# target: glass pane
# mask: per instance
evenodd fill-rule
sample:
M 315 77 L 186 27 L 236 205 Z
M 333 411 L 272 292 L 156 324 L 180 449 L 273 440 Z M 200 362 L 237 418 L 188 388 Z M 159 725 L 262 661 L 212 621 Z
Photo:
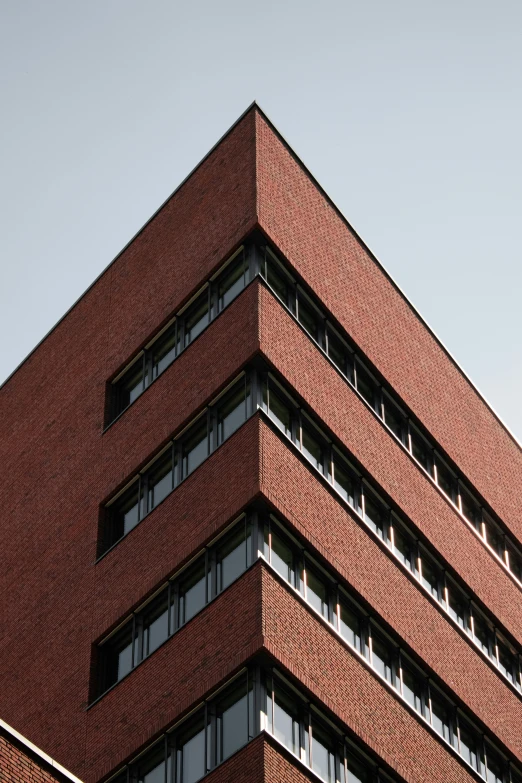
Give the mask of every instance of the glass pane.
M 416 543 L 405 530 L 394 522 L 393 527 L 393 548 L 395 553 L 410 570 L 415 570 L 416 550 Z
M 507 677 L 514 683 L 516 680 L 515 673 L 517 669 L 517 656 L 507 644 L 497 635 L 498 664 L 500 669 L 504 674 Z
M 317 574 L 307 568 L 306 573 L 306 599 L 308 603 L 327 619 L 329 614 L 328 607 L 328 590 L 326 585 Z
M 177 776 L 176 780 L 180 783 L 195 783 L 206 774 L 205 763 L 205 740 L 204 721 L 202 717 L 183 732 L 178 741 L 177 766 Z
M 183 315 L 185 328 L 185 345 L 187 345 L 199 335 L 209 322 L 209 306 L 208 304 L 209 294 L 208 289 L 202 293 Z
M 289 296 L 292 285 L 291 281 L 286 276 L 280 266 L 267 255 L 266 258 L 266 279 L 268 283 L 285 305 L 289 306 L 290 296 Z
M 385 394 L 383 394 L 384 406 L 384 419 L 386 424 L 400 441 L 404 443 L 406 431 L 406 421 L 405 417 L 400 410 L 390 398 Z
M 362 396 L 370 405 L 375 410 L 377 407 L 377 384 L 362 366 L 359 362 L 357 362 L 356 369 L 356 388 Z
M 431 715 L 432 725 L 437 733 L 449 742 L 450 738 L 451 707 L 439 693 L 435 692 L 434 688 L 430 686 L 431 694 Z
M 116 415 L 122 411 L 136 399 L 141 394 L 145 387 L 144 364 L 144 359 L 142 355 L 114 386 L 114 391 L 117 400 Z
M 459 726 L 460 752 L 461 756 L 477 770 L 477 737 L 471 726 L 459 715 Z
M 482 518 L 482 512 L 479 503 L 467 491 L 462 485 L 460 485 L 461 509 L 463 514 L 474 526 L 480 533 L 480 526 Z
M 314 720 L 312 720 L 311 764 L 312 768 L 321 778 L 329 783 L 335 783 L 335 763 L 334 744 L 327 732 Z
M 200 421 L 193 426 L 185 436 L 182 444 L 183 462 L 183 477 L 187 476 L 202 463 L 209 453 L 209 449 L 207 427 L 207 417 L 205 414 Z
M 447 581 L 448 605 L 448 610 L 453 619 L 465 630 L 469 630 L 469 600 L 455 583 L 448 579 Z
M 273 730 L 274 736 L 286 746 L 291 751 L 299 756 L 299 716 L 298 707 L 289 696 L 276 685 L 274 695 L 274 723 Z
M 393 651 L 389 642 L 388 643 L 382 638 L 372 631 L 371 641 L 372 643 L 372 666 L 379 674 L 391 683 L 392 683 L 392 667 Z
M 493 630 L 489 625 L 481 613 L 473 606 L 473 623 L 474 639 L 489 656 L 490 649 L 494 651 L 494 634 Z
M 150 654 L 168 638 L 168 592 L 166 589 L 163 594 L 151 604 L 151 606 L 146 608 L 143 619 L 143 656 L 145 657 Z
M 100 648 L 100 652 L 103 662 L 104 677 L 102 687 L 102 692 L 123 678 L 132 668 L 132 654 L 133 638 L 132 634 L 133 624 L 132 619 L 126 626 Z
M 351 506 L 355 508 L 355 496 L 356 480 L 345 461 L 334 451 L 333 464 L 333 484 L 335 488 Z
M 512 546 L 508 542 L 507 547 L 509 562 L 509 567 L 512 573 L 522 582 L 522 556 L 519 551 Z
M 502 758 L 498 752 L 488 743 L 485 744 L 486 752 L 487 776 L 486 778 L 489 783 L 504 783 L 504 779 L 503 775 L 504 765 Z
M 411 443 L 412 455 L 423 468 L 433 477 L 432 454 L 432 449 L 425 439 L 411 426 Z
M 130 488 L 117 499 L 108 509 L 110 520 L 110 543 L 112 544 L 132 529 L 139 521 L 139 481 L 135 481 Z
M 302 451 L 305 457 L 317 468 L 323 473 L 323 453 L 322 446 L 316 434 L 312 429 L 310 425 L 303 424 L 301 429 L 302 445 Z
M 347 752 L 346 756 L 347 760 L 348 777 L 347 775 L 347 783 L 369 783 L 371 779 L 369 772 L 364 765 L 351 754 Z
M 243 525 L 231 535 L 227 537 L 217 550 L 218 592 L 223 590 L 245 571 L 251 561 L 251 526 L 249 522 L 245 528 Z
M 441 582 L 441 575 L 438 567 L 431 559 L 427 552 L 421 549 L 421 579 L 422 583 L 431 594 L 438 600 L 439 598 L 439 585 Z
M 269 562 L 282 577 L 291 584 L 294 585 L 293 564 L 293 553 L 291 549 L 273 529 L 270 532 L 271 545 L 269 555 Z M 268 529 L 265 534 L 268 536 Z
M 402 666 L 402 674 L 403 696 L 414 709 L 422 715 L 422 696 L 424 685 L 423 679 L 411 668 L 407 665 L 403 663 Z
M 505 547 L 504 540 L 505 538 L 503 533 L 497 526 L 489 516 L 484 513 L 483 518 L 484 523 L 485 537 L 488 544 L 501 559 L 505 563 L 504 549 Z
M 164 783 L 165 775 L 165 751 L 164 742 L 162 741 L 155 747 L 142 758 L 140 760 L 137 766 L 137 777 L 138 783 Z
M 347 603 L 347 602 L 341 599 L 340 604 L 340 632 L 344 639 L 353 647 L 359 651 L 361 651 L 361 623 L 360 618 L 356 612 Z
M 249 381 L 243 377 L 218 404 L 218 441 L 220 444 L 225 440 L 246 421 L 247 415 L 247 405 L 246 400 L 249 396 L 250 391 L 249 386 Z
M 179 588 L 179 602 L 180 608 L 179 613 L 180 621 L 180 625 L 188 621 L 205 606 L 206 600 L 205 575 L 205 560 L 203 556 L 187 573 L 180 581 Z
M 247 269 L 244 255 L 244 251 L 241 251 L 240 257 L 230 264 L 219 279 L 218 285 L 219 309 L 221 310 L 229 304 L 240 292 L 245 287 Z
M 217 721 L 217 743 L 218 763 L 224 760 L 249 741 L 249 730 L 248 697 L 245 679 L 228 694 L 220 699 L 216 707 Z
M 387 539 L 387 531 L 389 512 L 387 508 L 371 490 L 364 485 L 364 518 L 367 524 L 383 539 Z
M 169 448 L 168 452 L 159 459 L 150 469 L 148 473 L 149 501 L 149 510 L 153 509 L 157 505 L 172 491 L 173 487 L 172 452 L 172 448 Z
M 352 354 L 342 340 L 334 333 L 332 329 L 327 328 L 327 353 L 329 357 L 339 370 L 352 381 L 352 373 L 348 374 L 348 358 Z
M 177 325 L 175 321 L 152 346 L 153 378 L 155 378 L 176 358 L 176 343 Z
M 298 291 L 297 300 L 298 298 L 297 313 L 297 317 L 299 322 L 305 329 L 315 340 L 319 340 L 319 318 L 318 314 L 312 306 L 300 291 Z
M 289 406 L 283 400 L 274 390 L 272 384 L 269 389 L 269 396 L 268 413 L 270 417 L 274 422 L 287 436 L 291 436 L 291 412 Z
M 435 456 L 437 471 L 437 484 L 448 497 L 453 501 L 455 501 L 457 494 L 457 479 L 443 461 L 437 455 Z

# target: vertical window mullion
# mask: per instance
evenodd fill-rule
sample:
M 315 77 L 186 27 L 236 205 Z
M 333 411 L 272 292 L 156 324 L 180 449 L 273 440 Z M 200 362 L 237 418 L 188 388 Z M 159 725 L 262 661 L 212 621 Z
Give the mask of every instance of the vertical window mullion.
M 136 648 L 137 641 L 136 628 L 136 617 L 133 612 L 132 621 L 132 644 L 131 667 L 132 670 L 136 666 L 138 659 Z

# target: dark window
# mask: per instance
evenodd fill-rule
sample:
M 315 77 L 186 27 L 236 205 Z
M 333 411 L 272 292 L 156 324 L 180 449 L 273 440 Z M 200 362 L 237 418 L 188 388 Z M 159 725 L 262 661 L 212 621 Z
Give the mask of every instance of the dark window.
M 498 664 L 500 669 L 511 682 L 516 683 L 516 674 L 518 666 L 517 654 L 497 635 L 496 641 L 498 653 Z
M 317 573 L 307 567 L 306 570 L 306 601 L 325 618 L 329 620 L 328 589 L 326 583 Z
M 164 783 L 165 775 L 165 751 L 164 742 L 160 742 L 150 751 L 145 754 L 140 760 L 137 765 L 137 783 Z
M 450 498 L 454 503 L 457 497 L 457 480 L 455 476 L 437 454 L 435 458 L 437 474 L 437 484 L 447 496 L 449 498 Z
M 291 411 L 289 406 L 283 400 L 274 390 L 272 383 L 268 386 L 264 385 L 264 404 L 269 416 L 274 422 L 287 436 L 291 436 Z
M 394 650 L 389 642 L 377 634 L 372 629 L 371 633 L 372 655 L 372 666 L 377 672 L 389 682 L 393 684 L 393 662 Z
M 412 455 L 421 466 L 433 477 L 433 460 L 432 449 L 428 442 L 423 437 L 412 425 L 410 429 Z
M 430 684 L 431 721 L 433 727 L 438 734 L 443 737 L 446 741 L 450 742 L 451 738 L 452 712 L 452 706 L 446 701 L 445 697 Z
M 304 456 L 318 469 L 323 473 L 324 467 L 324 461 L 323 448 L 320 436 L 314 428 L 303 417 L 301 428 L 301 446 Z
M 172 448 L 165 454 L 153 464 L 147 474 L 148 482 L 148 511 L 152 510 L 157 505 L 172 491 L 173 487 Z
M 347 783 L 369 783 L 377 779 L 372 775 L 365 765 L 364 765 L 350 753 L 346 753 L 347 767 Z
M 217 730 L 217 764 L 226 759 L 246 743 L 253 734 L 253 727 L 249 728 L 249 724 L 252 720 L 252 715 L 249 709 L 249 696 L 245 677 L 241 682 L 220 699 L 216 706 Z
M 217 557 L 218 593 L 229 585 L 239 576 L 240 576 L 251 563 L 251 553 L 252 549 L 251 540 L 251 526 L 249 522 L 244 526 L 227 537 L 220 544 L 217 550 Z
M 477 762 L 477 735 L 475 731 L 459 713 L 458 722 L 459 720 L 459 733 L 460 745 L 459 750 L 460 754 L 474 769 L 478 769 Z
M 378 386 L 376 382 L 363 367 L 358 361 L 356 367 L 356 389 L 375 411 L 378 407 Z
M 508 543 L 507 549 L 509 561 L 509 567 L 510 571 L 514 574 L 519 581 L 522 581 L 522 556 L 519 551 L 509 544 Z
M 452 618 L 464 629 L 468 631 L 469 629 L 469 600 L 459 587 L 452 581 L 447 578 L 448 611 Z
M 393 549 L 395 553 L 410 570 L 416 571 L 416 555 L 417 545 L 416 543 L 405 529 L 394 521 L 393 528 Z
M 181 625 L 188 621 L 205 606 L 206 600 L 206 576 L 205 561 L 203 557 L 184 574 L 179 583 L 179 624 Z
M 424 678 L 412 666 L 408 665 L 403 662 L 401 667 L 402 669 L 402 676 L 403 696 L 410 705 L 419 713 L 423 715 L 423 696 L 425 684 Z
M 473 607 L 473 633 L 475 641 L 477 642 L 488 655 L 494 650 L 494 632 L 482 614 L 477 609 Z
M 151 349 L 152 355 L 152 374 L 154 379 L 165 370 L 174 359 L 179 351 L 177 332 L 177 324 L 175 321 L 154 343 Z
M 113 384 L 114 406 L 113 416 L 115 417 L 136 399 L 143 391 L 146 385 L 146 364 L 143 354 L 124 374 L 118 381 Z
M 248 414 L 247 407 L 250 394 L 250 384 L 248 379 L 242 378 L 224 397 L 218 404 L 218 443 L 220 444 L 225 440 L 246 421 Z
M 241 251 L 240 257 L 231 262 L 219 279 L 218 284 L 219 310 L 221 310 L 229 304 L 241 291 L 245 287 L 248 277 L 248 266 L 246 262 L 244 251 Z
M 486 755 L 487 774 L 486 777 L 487 783 L 504 783 L 504 774 L 505 764 L 500 754 L 487 742 L 485 743 Z
M 199 716 L 187 726 L 178 738 L 177 749 L 177 772 L 176 783 L 195 783 L 206 774 L 205 761 L 205 738 L 204 715 Z
M 160 646 L 168 637 L 168 590 L 164 590 L 163 593 L 144 610 L 143 619 L 143 658 L 150 654 Z
M 364 518 L 367 524 L 382 538 L 386 541 L 388 536 L 387 532 L 389 515 L 389 510 L 371 490 L 366 486 L 364 486 Z
M 353 360 L 352 353 L 341 339 L 329 326 L 327 329 L 327 353 L 329 357 L 336 366 L 348 379 L 353 384 Z
M 384 420 L 386 424 L 399 440 L 404 443 L 406 438 L 407 426 L 406 418 L 400 410 L 387 394 L 383 394 L 384 406 Z
M 503 533 L 488 515 L 484 513 L 483 517 L 485 537 L 488 544 L 501 559 L 505 563 L 505 537 Z
M 265 529 L 265 556 L 274 568 L 285 580 L 294 585 L 295 581 L 294 576 L 293 552 L 290 546 L 285 542 L 281 536 L 274 531 L 273 527 L 269 530 L 267 526 Z
M 336 489 L 352 507 L 358 509 L 358 502 L 356 502 L 356 492 L 357 480 L 351 471 L 348 465 L 341 456 L 334 451 L 333 462 L 333 484 Z
M 101 692 L 103 692 L 120 680 L 133 668 L 133 622 L 131 619 L 125 626 L 100 647 L 100 653 L 103 663 L 102 669 L 103 673 L 101 688 Z
M 268 701 L 267 710 L 269 731 L 292 752 L 299 755 L 300 747 L 300 738 L 299 713 L 298 706 L 292 698 L 276 684 L 273 693 L 268 692 Z
M 318 313 L 301 291 L 298 291 L 297 298 L 297 317 L 299 322 L 312 337 L 318 342 L 320 338 L 320 318 Z
M 439 588 L 442 588 L 442 574 L 437 564 L 432 560 L 430 555 L 423 549 L 421 549 L 421 577 L 422 583 L 426 588 L 435 598 L 439 599 Z
M 112 503 L 106 509 L 109 520 L 110 532 L 110 540 L 107 542 L 109 546 L 131 530 L 139 522 L 140 516 L 139 487 L 139 480 L 136 480 L 133 484 Z
M 195 339 L 203 330 L 209 322 L 210 317 L 209 302 L 209 292 L 207 288 L 190 306 L 183 315 L 184 325 L 185 346 Z
M 184 437 L 182 445 L 183 467 L 183 478 L 187 476 L 200 465 L 209 454 L 209 443 L 208 434 L 207 417 L 205 414 L 188 432 Z
M 480 505 L 470 493 L 460 484 L 461 507 L 462 513 L 475 527 L 480 533 L 481 531 L 482 511 Z
M 323 780 L 332 783 L 336 783 L 335 766 L 335 742 L 326 730 L 312 717 L 311 728 L 311 767 Z
M 365 652 L 361 648 L 361 641 L 362 637 L 361 628 L 361 619 L 356 610 L 349 605 L 347 601 L 341 598 L 339 603 L 340 613 L 340 632 L 343 638 L 353 647 L 360 652 Z
M 294 284 L 279 265 L 266 253 L 265 278 L 270 286 L 286 306 L 290 306 L 292 296 L 294 289 Z

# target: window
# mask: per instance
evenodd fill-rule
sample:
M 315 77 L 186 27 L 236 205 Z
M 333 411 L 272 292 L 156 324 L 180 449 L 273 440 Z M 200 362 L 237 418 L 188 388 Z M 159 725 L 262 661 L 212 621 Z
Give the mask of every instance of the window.
M 147 384 L 147 374 L 146 369 L 145 356 L 142 354 L 132 365 L 113 385 L 113 417 L 117 416 L 131 404 L 144 390 Z
M 393 650 L 391 644 L 378 634 L 372 628 L 371 633 L 371 662 L 374 669 L 385 679 L 392 684 L 394 684 L 393 669 L 394 665 L 393 658 Z
M 179 738 L 178 743 L 176 766 L 176 781 L 180 783 L 196 783 L 199 779 L 205 775 L 207 771 L 205 761 L 205 732 L 204 715 L 201 714 L 185 727 Z
M 461 509 L 463 514 L 474 526 L 477 531 L 481 532 L 482 510 L 479 504 L 467 490 L 461 484 L 460 487 Z
M 218 421 L 218 444 L 220 444 L 236 431 L 246 420 L 249 414 L 249 410 L 248 406 L 250 398 L 250 380 L 246 377 L 236 384 L 219 402 L 217 411 Z
M 469 598 L 463 592 L 451 579 L 447 578 L 447 597 L 448 611 L 451 617 L 466 631 L 470 631 L 469 618 Z
M 153 652 L 168 638 L 169 632 L 169 625 L 168 627 L 169 618 L 168 591 L 164 590 L 162 594 L 145 609 L 143 616 L 143 646 L 142 657 L 144 658 Z
M 275 532 L 273 525 L 265 525 L 265 557 L 275 570 L 288 582 L 295 587 L 294 557 L 292 549 L 279 534 Z
M 313 425 L 309 422 L 305 416 L 301 416 L 301 440 L 300 447 L 305 457 L 320 471 L 324 473 L 324 462 L 323 441 L 320 434 Z
M 191 568 L 186 573 L 180 581 L 179 586 L 179 625 L 186 623 L 205 606 L 207 600 L 206 585 L 206 566 L 204 558 L 200 558 L 198 562 Z
M 373 409 L 377 411 L 379 406 L 379 390 L 378 385 L 374 378 L 368 373 L 361 363 L 357 361 L 356 364 L 356 386 L 357 390 Z
M 324 579 L 319 576 L 318 572 L 311 570 L 307 564 L 306 570 L 302 578 L 306 585 L 305 596 L 305 600 L 318 612 L 326 619 L 329 619 L 329 611 L 328 588 Z
M 291 422 L 292 422 L 291 409 L 281 394 L 280 394 L 273 389 L 274 384 L 269 380 L 263 384 L 263 403 L 265 411 L 283 433 L 291 438 L 292 431 Z
M 265 254 L 265 260 L 264 277 L 269 285 L 286 306 L 293 310 L 293 300 L 295 296 L 295 290 L 294 283 L 279 264 L 267 250 Z
M 110 528 L 109 534 L 108 547 L 118 540 L 136 526 L 140 519 L 140 484 L 139 480 L 135 480 L 130 487 L 126 490 L 109 505 L 106 510 L 108 527 Z
M 329 783 L 336 783 L 335 756 L 335 742 L 330 733 L 321 726 L 317 719 L 312 718 L 311 725 L 311 767 L 323 780 Z
M 387 426 L 400 441 L 404 443 L 406 439 L 407 427 L 407 422 L 406 417 L 387 393 L 383 392 L 383 398 L 384 420 Z
M 437 733 L 444 738 L 447 742 L 451 742 L 452 722 L 452 714 L 453 708 L 442 694 L 430 683 L 430 697 L 431 719 L 431 724 Z
M 519 686 L 519 681 L 517 677 L 518 667 L 518 661 L 516 653 L 512 649 L 497 633 L 496 635 L 496 642 L 498 661 L 498 665 L 503 674 L 513 683 Z
M 164 456 L 155 461 L 148 475 L 148 510 L 150 511 L 160 503 L 172 490 L 174 486 L 174 479 L 172 453 L 172 447 L 170 446 Z
M 299 709 L 297 703 L 277 684 L 269 683 L 267 693 L 267 716 L 268 730 L 294 754 L 300 756 L 300 732 Z
M 485 745 L 486 755 L 486 763 L 487 767 L 486 776 L 487 783 L 504 783 L 504 771 L 506 767 L 505 762 L 501 755 L 486 741 Z
M 341 597 L 339 602 L 340 632 L 343 638 L 355 649 L 365 655 L 364 645 L 362 645 L 362 621 L 360 616 L 357 612 L 345 598 Z
M 459 712 L 458 717 L 459 751 L 460 755 L 476 770 L 478 769 L 477 746 L 477 735 L 475 731 L 467 721 L 463 717 Z
M 299 288 L 297 291 L 297 318 L 299 322 L 313 339 L 318 342 L 321 340 L 321 329 L 320 325 L 321 317 L 318 312 L 307 297 L 303 293 Z
M 186 346 L 198 336 L 208 324 L 210 320 L 209 293 L 208 287 L 203 293 L 196 298 L 196 299 L 183 314 L 184 326 L 184 341 Z
M 165 750 L 162 742 L 151 752 L 145 755 L 139 762 L 137 766 L 137 783 L 164 783 L 165 773 Z
M 438 565 L 433 561 L 431 557 L 424 548 L 420 548 L 421 581 L 424 587 L 429 591 L 432 596 L 440 601 L 443 586 L 442 581 L 442 574 Z
M 425 681 L 423 676 L 414 668 L 412 664 L 402 661 L 401 665 L 402 685 L 402 695 L 406 700 L 419 714 L 424 715 L 424 691 Z
M 333 484 L 335 488 L 351 506 L 357 510 L 359 506 L 356 489 L 358 481 L 357 477 L 351 470 L 348 464 L 338 453 L 334 448 L 333 453 Z
M 330 326 L 327 326 L 326 333 L 326 351 L 328 356 L 336 366 L 347 378 L 353 384 L 354 379 L 353 368 L 353 357 L 352 353 L 348 347 L 344 342 Z
M 411 452 L 414 458 L 429 475 L 433 477 L 433 459 L 432 448 L 422 435 L 411 425 L 410 430 Z
M 205 414 L 200 419 L 187 433 L 182 443 L 182 460 L 183 478 L 187 477 L 191 473 L 204 461 L 209 454 L 209 444 L 207 414 Z
M 505 537 L 503 533 L 488 515 L 484 512 L 483 516 L 484 534 L 484 538 L 488 544 L 503 562 L 505 562 Z
M 457 496 L 458 485 L 456 476 L 452 472 L 438 454 L 435 454 L 436 478 L 438 485 L 449 499 L 456 503 Z
M 473 636 L 476 643 L 481 646 L 488 656 L 495 650 L 495 642 L 493 629 L 489 625 L 482 614 L 472 604 L 472 618 Z
M 417 543 L 410 535 L 402 525 L 398 524 L 394 517 L 392 517 L 393 523 L 393 549 L 397 557 L 412 571 L 416 571 L 416 563 Z
M 347 761 L 347 783 L 369 783 L 374 781 L 375 779 L 370 770 L 353 756 L 351 753 L 347 753 L 346 763 Z
M 133 642 L 134 638 L 133 629 L 133 620 L 130 620 L 126 625 L 106 642 L 103 649 L 101 690 L 104 691 L 123 678 L 133 668 Z
M 180 350 L 178 331 L 178 325 L 176 321 L 153 343 L 152 350 L 152 378 L 156 379 L 175 359 Z
M 223 761 L 248 742 L 254 733 L 253 718 L 252 689 L 248 690 L 248 684 L 246 678 L 240 678 L 240 682 L 219 699 L 216 706 L 217 736 L 217 764 Z
M 248 265 L 246 259 L 244 250 L 241 250 L 239 257 L 233 260 L 218 279 L 218 305 L 220 311 L 226 307 L 243 289 L 246 285 L 248 281 Z
M 379 536 L 385 540 L 388 538 L 388 532 L 389 510 L 379 498 L 365 485 L 364 488 L 364 520 Z
M 251 563 L 252 548 L 251 527 L 249 521 L 238 530 L 227 536 L 217 549 L 217 591 L 220 592 L 230 585 Z

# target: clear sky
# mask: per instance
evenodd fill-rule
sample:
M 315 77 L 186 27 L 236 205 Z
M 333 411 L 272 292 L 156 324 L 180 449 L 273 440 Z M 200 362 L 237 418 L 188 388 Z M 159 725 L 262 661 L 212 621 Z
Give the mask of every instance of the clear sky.
M 0 314 L 3 339 L 0 357 L 0 380 L 5 379 L 255 98 L 515 435 L 522 441 L 521 253 L 519 233 L 522 202 L 522 5 L 519 0 L 356 0 L 219 0 L 90 0 L 3 0 L 0 27 Z

